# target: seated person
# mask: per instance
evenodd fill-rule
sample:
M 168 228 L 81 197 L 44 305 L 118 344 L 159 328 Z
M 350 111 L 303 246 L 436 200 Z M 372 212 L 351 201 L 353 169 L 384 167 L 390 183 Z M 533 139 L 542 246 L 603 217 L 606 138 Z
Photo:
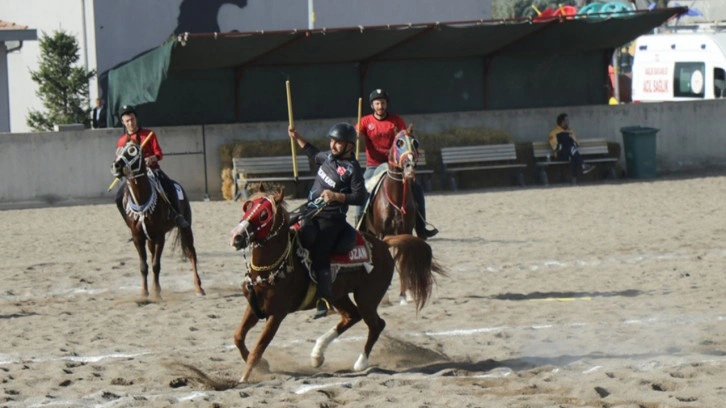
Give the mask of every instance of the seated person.
M 366 193 L 363 181 L 363 172 L 354 155 L 357 134 L 354 127 L 347 123 L 338 123 L 332 127 L 328 133 L 330 151 L 321 151 L 309 143 L 293 128 L 288 128 L 288 134 L 318 166 L 316 178 L 308 194 L 308 203 L 312 204 L 321 202 L 319 211 L 304 224 L 299 231 L 301 243 L 311 252 L 312 268 L 317 277 L 317 306 L 314 319 L 327 316 L 335 299 L 332 288 L 330 257 L 339 241 L 345 237 L 346 228 L 353 228 L 345 221 L 349 205 L 363 205 Z
M 566 113 L 562 113 L 556 118 L 557 125 L 549 132 L 549 143 L 553 151 L 553 157 L 557 160 L 566 161 L 570 161 L 572 168 L 572 175 L 574 177 L 591 172 L 595 166 L 584 163 L 578 149 L 578 143 L 574 132 L 569 125 L 569 118 Z

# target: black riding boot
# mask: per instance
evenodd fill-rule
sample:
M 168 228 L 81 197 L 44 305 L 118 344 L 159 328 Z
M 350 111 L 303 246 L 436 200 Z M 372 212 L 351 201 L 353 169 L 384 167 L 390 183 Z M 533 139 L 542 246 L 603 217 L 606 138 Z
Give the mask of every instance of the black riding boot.
M 325 317 L 331 312 L 333 300 L 331 274 L 330 268 L 322 268 L 316 271 L 318 283 L 317 286 L 317 296 L 318 298 L 316 312 L 314 316 L 314 319 Z
M 434 236 L 439 232 L 436 228 L 429 230 L 426 229 L 426 217 L 425 200 L 423 190 L 419 184 L 415 183 L 413 185 L 413 194 L 417 204 L 418 209 L 418 213 L 416 217 L 415 227 L 416 235 L 425 240 Z
M 164 189 L 167 196 L 171 204 L 171 215 L 173 218 L 177 227 L 184 229 L 185 228 L 189 228 L 190 226 L 189 222 L 184 218 L 183 213 L 181 209 L 181 204 L 178 198 L 177 194 L 176 189 L 171 181 L 167 181 L 164 184 Z

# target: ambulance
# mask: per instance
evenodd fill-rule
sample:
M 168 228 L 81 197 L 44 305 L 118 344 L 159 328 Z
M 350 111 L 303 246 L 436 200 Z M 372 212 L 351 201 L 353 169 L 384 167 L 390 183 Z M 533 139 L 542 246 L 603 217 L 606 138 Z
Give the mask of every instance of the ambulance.
M 632 69 L 632 99 L 633 103 L 644 102 L 681 101 L 726 98 L 726 32 L 722 33 L 688 33 L 644 35 L 636 39 Z

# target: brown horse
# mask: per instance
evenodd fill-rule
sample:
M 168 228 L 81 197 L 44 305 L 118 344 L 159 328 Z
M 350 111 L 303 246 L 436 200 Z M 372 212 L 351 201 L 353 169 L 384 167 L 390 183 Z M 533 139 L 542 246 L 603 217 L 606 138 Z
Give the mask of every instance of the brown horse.
M 251 246 L 251 256 L 243 285 L 243 291 L 249 303 L 234 336 L 234 341 L 247 365 L 240 382 L 247 382 L 251 373 L 272 340 L 286 315 L 295 311 L 311 309 L 315 304 L 313 296 L 315 291 L 305 260 L 309 258 L 299 244 L 296 230 L 289 228 L 290 216 L 283 204 L 283 192 L 267 194 L 262 189 L 243 205 L 244 214 L 241 221 L 232 231 L 231 245 L 238 250 Z M 431 248 L 425 241 L 410 235 L 391 236 L 382 241 L 369 234 L 360 234 L 351 227 L 345 239 L 340 239 L 343 247 L 335 249 L 346 259 L 331 258 L 332 265 L 340 267 L 333 284 L 333 305 L 341 317 L 337 325 L 317 339 L 311 354 L 311 364 L 317 368 L 323 363 L 325 350 L 331 342 L 362 319 L 368 327 L 368 336 L 363 350 L 352 368 L 357 371 L 367 368 L 369 354 L 386 324 L 376 310 L 392 279 L 394 267 L 398 267 L 400 273 L 411 288 L 418 310 L 422 308 L 430 295 L 434 281 L 433 272 L 444 274 L 443 270 L 433 258 Z M 267 322 L 255 346 L 250 353 L 245 344 L 246 335 L 259 320 L 267 318 Z M 395 259 L 391 254 L 389 247 L 396 251 Z M 352 292 L 354 301 L 348 296 Z
M 418 214 L 418 210 L 413 193 L 413 183 L 415 183 L 415 169 L 418 156 L 418 141 L 407 131 L 402 130 L 397 134 L 391 147 L 388 152 L 388 158 L 387 169 L 372 191 L 371 197 L 359 228 L 370 233 L 381 239 L 387 236 L 403 234 L 412 234 Z M 405 280 L 401 276 L 400 283 L 400 304 L 407 304 Z
M 142 148 L 136 143 L 130 142 L 118 151 L 111 170 L 116 177 L 126 179 L 123 203 L 125 210 L 124 219 L 132 234 L 132 239 L 139 255 L 142 284 L 141 295 L 148 298 L 149 292 L 147 284 L 148 269 L 146 247 L 147 243 L 151 257 L 153 276 L 153 295 L 155 299 L 161 299 L 159 278 L 161 267 L 161 260 L 167 233 L 176 227 L 174 220 L 168 216 L 171 206 L 161 187 L 159 180 L 145 164 L 142 154 Z M 197 269 L 197 260 L 192 229 L 188 227 L 177 231 L 175 243 L 180 239 L 183 252 L 192 265 L 195 290 L 198 295 L 205 295 Z M 177 184 L 179 190 L 185 199 L 180 199 L 183 215 L 191 224 L 191 207 L 183 189 Z

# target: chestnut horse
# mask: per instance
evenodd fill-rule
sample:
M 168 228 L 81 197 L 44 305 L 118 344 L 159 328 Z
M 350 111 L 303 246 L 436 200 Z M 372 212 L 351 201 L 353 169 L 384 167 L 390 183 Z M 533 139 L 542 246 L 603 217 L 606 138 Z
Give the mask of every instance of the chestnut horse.
M 251 246 L 251 255 L 243 284 L 243 292 L 249 302 L 240 323 L 234 334 L 234 341 L 247 365 L 239 382 L 246 382 L 287 315 L 296 311 L 313 309 L 315 289 L 306 264 L 306 251 L 300 246 L 296 229 L 289 227 L 290 215 L 283 204 L 283 192 L 267 194 L 262 190 L 244 203 L 242 220 L 232 231 L 231 245 L 238 250 Z M 333 305 L 341 317 L 337 325 L 318 338 L 311 353 L 311 364 L 317 368 L 324 362 L 324 352 L 330 343 L 362 319 L 368 327 L 367 341 L 353 368 L 356 372 L 367 368 L 369 355 L 385 326 L 385 321 L 378 315 L 377 308 L 391 282 L 395 266 L 411 288 L 418 311 L 424 306 L 431 293 L 435 272 L 443 275 L 444 271 L 433 258 L 431 248 L 425 241 L 411 235 L 392 236 L 380 240 L 369 234 L 362 234 L 350 227 L 336 250 L 344 259 L 333 256 L 331 260 L 334 267 Z M 268 319 L 252 352 L 245 345 L 246 336 L 260 319 Z M 395 251 L 395 257 L 391 255 L 390 247 Z M 340 268 L 335 276 L 336 267 Z M 348 296 L 353 293 L 353 300 Z
M 418 156 L 418 141 L 407 131 L 402 130 L 397 134 L 391 147 L 388 152 L 388 158 L 387 169 L 375 186 L 369 189 L 371 197 L 361 222 L 359 229 L 370 233 L 381 239 L 386 236 L 404 234 L 412 234 L 415 226 L 418 210 L 413 193 L 413 183 L 415 183 L 415 169 Z M 400 304 L 406 304 L 406 286 L 402 276 L 400 282 Z
M 174 220 L 169 215 L 171 205 L 164 193 L 159 181 L 151 169 L 148 169 L 142 156 L 142 148 L 136 142 L 129 142 L 117 151 L 117 155 L 111 170 L 114 176 L 126 179 L 123 202 L 125 210 L 124 219 L 132 234 L 132 239 L 140 259 L 140 271 L 142 279 L 141 295 L 148 298 L 149 292 L 147 284 L 148 269 L 146 247 L 147 243 L 151 257 L 153 276 L 153 295 L 155 299 L 160 300 L 161 287 L 159 281 L 161 266 L 161 260 L 167 233 L 176 227 Z M 192 265 L 195 290 L 198 295 L 205 295 L 197 269 L 197 260 L 192 229 L 190 228 L 178 229 L 175 244 L 180 239 L 183 252 Z M 178 189 L 185 199 L 180 198 L 183 215 L 191 223 L 191 207 L 183 189 L 177 184 Z

